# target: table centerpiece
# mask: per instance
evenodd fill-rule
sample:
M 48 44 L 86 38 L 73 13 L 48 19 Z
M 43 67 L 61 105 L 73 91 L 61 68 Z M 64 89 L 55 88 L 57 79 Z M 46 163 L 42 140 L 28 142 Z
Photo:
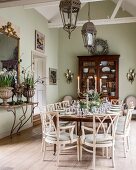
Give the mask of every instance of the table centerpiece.
M 96 108 L 100 107 L 100 106 L 102 103 L 102 98 L 101 100 L 102 94 L 103 93 L 98 93 L 98 92 L 94 90 L 90 90 L 86 93 L 88 94 L 88 98 L 89 102 L 88 101 L 89 105 L 88 103 L 90 111 L 92 111 Z
M 85 108 L 89 111 L 92 111 L 92 113 L 94 109 L 100 107 L 102 103 L 102 98 L 101 100 L 102 94 L 103 93 L 98 93 L 97 91 L 93 90 L 88 90 L 87 92 L 82 94 L 84 98 L 85 99 L 80 99 L 80 103 L 79 101 L 80 105 L 81 110 L 82 109 L 86 109 Z

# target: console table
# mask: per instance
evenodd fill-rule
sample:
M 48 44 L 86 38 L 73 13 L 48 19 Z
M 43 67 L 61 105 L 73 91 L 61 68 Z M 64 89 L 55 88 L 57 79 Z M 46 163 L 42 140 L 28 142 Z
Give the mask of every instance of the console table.
M 0 108 L 7 110 L 8 112 L 12 112 L 14 117 L 13 124 L 11 129 L 10 136 L 12 139 L 12 136 L 16 129 L 16 132 L 18 135 L 21 129 L 28 121 L 32 116 L 34 112 L 35 107 L 39 106 L 38 105 L 38 103 L 30 102 L 32 103 L 24 103 L 17 105 L 12 105 L 4 106 L 0 105 Z M 17 124 L 17 118 L 16 120 L 17 114 L 17 109 L 18 109 L 21 108 L 21 113 L 22 111 L 20 118 L 19 116 L 19 121 Z M 29 116 L 28 117 L 27 119 L 26 115 L 28 110 L 28 106 L 31 106 L 31 111 Z

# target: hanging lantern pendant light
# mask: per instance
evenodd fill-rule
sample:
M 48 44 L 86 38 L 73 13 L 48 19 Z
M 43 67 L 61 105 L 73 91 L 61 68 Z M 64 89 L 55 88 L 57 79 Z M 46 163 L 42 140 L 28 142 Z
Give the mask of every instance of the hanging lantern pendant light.
M 78 13 L 80 9 L 80 6 L 81 4 L 79 0 L 61 0 L 60 2 L 59 9 L 60 7 L 60 12 L 63 25 L 63 28 L 67 33 L 68 31 L 69 37 L 70 40 L 71 32 L 75 30 L 76 26 L 77 19 Z
M 91 22 L 90 21 L 90 5 L 88 2 L 88 22 L 87 22 L 82 26 L 82 30 L 81 31 L 83 39 L 84 44 L 84 48 L 85 46 L 87 48 L 89 53 L 90 53 L 91 48 L 93 48 L 95 39 L 96 38 L 96 34 L 97 32 L 95 27 L 93 23 Z

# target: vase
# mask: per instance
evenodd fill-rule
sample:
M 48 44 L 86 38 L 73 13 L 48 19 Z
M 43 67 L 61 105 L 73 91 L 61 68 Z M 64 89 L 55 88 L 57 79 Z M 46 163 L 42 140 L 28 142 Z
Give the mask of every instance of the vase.
M 28 88 L 24 88 L 23 92 L 23 96 L 27 98 L 27 103 L 30 103 L 31 102 L 31 98 L 34 96 L 35 92 L 33 88 L 29 88 L 28 90 Z
M 12 93 L 13 88 L 11 87 L 0 87 L 0 98 L 4 100 L 3 101 L 2 105 L 5 106 L 9 105 L 7 102 L 7 101 L 11 96 L 12 98 L 13 92 Z
M 97 106 L 91 106 L 90 111 L 93 113 L 95 113 L 97 108 Z

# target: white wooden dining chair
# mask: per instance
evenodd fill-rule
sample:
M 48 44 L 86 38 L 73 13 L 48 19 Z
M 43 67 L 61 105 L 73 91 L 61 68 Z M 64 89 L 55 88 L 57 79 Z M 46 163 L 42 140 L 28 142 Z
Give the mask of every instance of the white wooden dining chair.
M 83 148 L 84 150 L 93 154 L 93 169 L 95 169 L 96 155 L 96 148 L 111 148 L 112 150 L 112 156 L 111 154 L 112 160 L 112 164 L 114 168 L 114 151 L 115 137 L 115 133 L 118 119 L 119 115 L 119 113 L 115 113 L 117 114 L 94 114 L 93 117 L 93 126 L 94 127 L 90 128 L 83 126 L 81 126 L 82 131 L 82 135 L 80 139 L 80 160 L 82 160 L 82 152 Z M 108 127 L 107 124 L 105 122 L 107 119 L 108 121 Z M 89 134 L 87 133 L 90 132 Z
M 58 103 L 54 103 L 55 109 L 56 110 L 62 110 L 63 109 L 62 104 L 62 102 L 56 102 Z
M 40 110 L 41 119 L 42 121 L 43 117 L 42 115 L 46 113 L 44 112 L 51 112 L 55 111 L 55 105 L 53 104 L 48 104 L 45 106 L 40 107 Z M 42 147 L 41 150 L 43 151 L 44 146 L 44 142 L 45 134 L 44 136 L 42 132 Z M 42 130 L 43 132 L 44 127 L 42 123 Z
M 119 112 L 120 110 L 120 116 L 123 115 L 124 110 L 123 105 L 123 100 L 117 99 L 111 99 L 111 106 L 109 111 L 115 112 Z
M 46 111 L 50 112 L 48 111 L 54 111 L 55 109 L 55 105 L 53 104 L 47 104 L 46 107 Z
M 57 152 L 57 165 L 59 165 L 59 157 L 61 150 L 65 150 L 75 148 L 76 146 L 77 150 L 77 158 L 79 162 L 79 137 L 73 133 L 74 131 L 75 126 L 74 125 L 70 125 L 61 127 L 59 123 L 59 114 L 56 112 L 44 112 L 46 113 L 42 115 L 42 119 L 43 133 L 42 131 L 44 138 L 44 147 L 43 160 L 45 159 L 45 155 L 47 151 L 46 150 L 46 144 L 56 144 Z M 68 130 L 68 132 L 65 131 Z M 70 145 L 73 144 L 75 145 Z M 68 147 L 67 145 L 68 143 Z
M 63 101 L 61 102 L 62 104 L 63 109 L 64 108 L 68 108 L 70 106 L 70 102 L 68 100 L 67 101 Z
M 132 114 L 133 109 L 128 109 L 128 111 L 126 115 L 126 116 L 119 117 L 119 120 L 117 126 L 116 135 L 116 139 L 122 139 L 124 151 L 124 157 L 128 156 L 127 155 L 127 151 L 129 150 L 130 146 L 129 138 L 130 132 L 130 126 L 131 122 Z
M 111 99 L 111 104 L 114 105 L 122 105 L 123 104 L 123 100 L 117 99 Z

